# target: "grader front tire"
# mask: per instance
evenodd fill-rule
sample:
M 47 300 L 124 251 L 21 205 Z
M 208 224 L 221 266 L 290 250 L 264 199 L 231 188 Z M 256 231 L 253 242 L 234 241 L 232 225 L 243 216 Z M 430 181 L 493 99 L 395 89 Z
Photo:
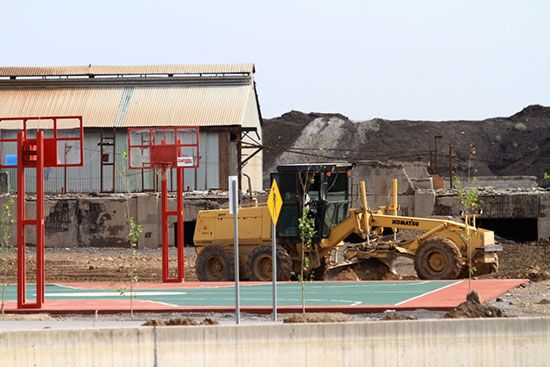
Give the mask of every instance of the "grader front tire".
M 272 279 L 272 244 L 264 244 L 255 248 L 248 257 L 247 264 L 247 271 L 250 281 L 268 281 Z M 292 261 L 287 251 L 282 246 L 277 246 L 276 250 L 277 264 L 277 280 L 284 281 L 290 280 L 292 269 Z
M 209 244 L 198 254 L 196 261 L 196 272 L 200 281 L 230 281 L 234 280 L 235 275 L 234 258 L 234 254 L 233 250 L 230 246 L 222 244 Z
M 460 273 L 462 268 L 462 256 L 459 249 L 455 243 L 449 239 L 441 237 L 437 237 L 425 241 L 420 244 L 415 255 L 414 261 L 415 269 L 419 278 L 427 280 L 452 279 L 456 279 Z

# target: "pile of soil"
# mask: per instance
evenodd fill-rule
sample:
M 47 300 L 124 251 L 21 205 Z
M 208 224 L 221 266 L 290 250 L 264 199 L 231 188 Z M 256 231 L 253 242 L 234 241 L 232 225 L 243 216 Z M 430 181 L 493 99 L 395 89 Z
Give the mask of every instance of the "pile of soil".
M 56 320 L 56 318 L 44 313 L 30 314 L 10 314 L 4 313 L 6 314 L 0 314 L 0 321 L 23 321 L 21 320 L 30 321 L 49 321 Z
M 417 161 L 430 162 L 430 147 L 434 145 L 434 136 L 441 136 L 437 142 L 439 148 L 437 174 L 448 177 L 448 145 L 453 144 L 453 162 L 459 175 L 466 173 L 469 157 L 479 176 L 504 176 L 527 175 L 541 177 L 548 168 L 547 158 L 550 154 L 550 107 L 532 105 L 509 117 L 499 117 L 478 121 L 414 121 L 404 120 L 392 121 L 377 118 L 365 121 L 353 121 L 340 114 L 304 113 L 297 111 L 288 112 L 277 118 L 263 120 L 263 135 L 264 187 L 269 188 L 268 174 L 280 164 L 344 160 L 354 162 L 365 160 L 396 161 Z M 476 153 L 471 158 L 469 153 L 470 143 L 476 146 Z
M 288 314 L 284 320 L 283 318 L 283 323 L 313 323 L 336 322 L 345 322 L 349 319 L 349 315 L 341 313 L 307 313 L 305 314 Z
M 496 242 L 500 243 L 503 247 L 503 251 L 499 253 L 500 266 L 499 267 L 500 272 L 512 272 L 537 266 L 543 271 L 550 272 L 550 240 L 542 240 L 524 243 L 520 243 L 500 238 L 496 238 Z
M 530 266 L 525 269 L 521 269 L 510 271 L 499 272 L 491 274 L 485 275 L 478 277 L 481 279 L 528 279 L 533 282 L 538 282 L 550 279 L 550 272 L 542 270 L 538 265 Z
M 165 321 L 160 321 L 155 319 L 149 320 L 141 326 L 188 326 L 207 325 L 205 326 L 219 325 L 219 322 L 210 318 L 205 318 L 202 322 L 198 322 L 195 320 L 188 318 L 175 318 L 177 319 L 172 319 Z
M 390 313 L 386 313 L 383 317 L 377 319 L 377 320 L 382 321 L 391 321 L 410 320 L 416 320 L 416 318 L 414 317 L 401 314 L 394 312 L 388 312 Z
M 443 316 L 443 318 L 475 318 L 498 317 L 506 317 L 505 313 L 501 309 L 491 306 L 482 304 L 478 292 L 474 290 L 467 295 L 467 300 L 459 305 L 455 308 Z

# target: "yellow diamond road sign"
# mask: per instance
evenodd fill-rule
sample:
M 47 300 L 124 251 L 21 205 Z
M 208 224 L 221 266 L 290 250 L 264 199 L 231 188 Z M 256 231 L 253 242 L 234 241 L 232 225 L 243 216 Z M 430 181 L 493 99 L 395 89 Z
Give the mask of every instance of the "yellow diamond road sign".
M 270 213 L 274 224 L 276 225 L 281 209 L 283 202 L 277 184 L 275 180 L 273 180 L 267 203 L 268 207 Z

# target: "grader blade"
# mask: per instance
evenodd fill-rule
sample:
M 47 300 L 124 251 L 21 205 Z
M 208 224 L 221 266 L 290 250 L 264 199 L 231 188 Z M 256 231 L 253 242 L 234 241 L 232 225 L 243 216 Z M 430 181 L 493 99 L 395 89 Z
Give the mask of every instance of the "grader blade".
M 368 259 L 358 259 L 337 264 L 327 269 L 325 273 L 324 280 L 380 280 L 399 279 L 400 277 L 395 271 L 392 260 L 390 260 L 375 258 L 370 258 Z

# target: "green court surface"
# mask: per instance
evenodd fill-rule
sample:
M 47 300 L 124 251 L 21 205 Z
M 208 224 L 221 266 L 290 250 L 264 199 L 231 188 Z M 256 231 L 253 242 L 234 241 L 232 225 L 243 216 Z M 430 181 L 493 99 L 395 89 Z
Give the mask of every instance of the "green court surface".
M 456 284 L 459 281 L 383 281 L 381 282 L 326 282 L 306 283 L 306 306 L 364 306 L 397 305 Z M 181 283 L 169 288 L 157 289 L 135 289 L 136 300 L 153 302 L 164 305 L 178 307 L 230 307 L 235 305 L 235 287 L 230 285 L 216 286 L 213 282 L 207 285 L 196 287 L 186 287 Z M 129 296 L 129 290 L 124 295 L 113 288 L 98 289 L 80 288 L 50 284 L 45 286 L 45 295 L 46 301 L 85 301 L 97 300 L 100 305 L 102 300 L 127 300 Z M 272 283 L 256 284 L 245 284 L 240 285 L 240 306 L 272 306 Z M 279 306 L 301 306 L 301 285 L 297 282 L 291 283 L 278 283 L 277 288 L 277 302 Z M 17 290 L 15 285 L 9 285 L 6 290 L 6 300 L 14 302 L 17 298 Z M 27 298 L 31 301 L 35 299 L 35 285 L 27 285 Z

